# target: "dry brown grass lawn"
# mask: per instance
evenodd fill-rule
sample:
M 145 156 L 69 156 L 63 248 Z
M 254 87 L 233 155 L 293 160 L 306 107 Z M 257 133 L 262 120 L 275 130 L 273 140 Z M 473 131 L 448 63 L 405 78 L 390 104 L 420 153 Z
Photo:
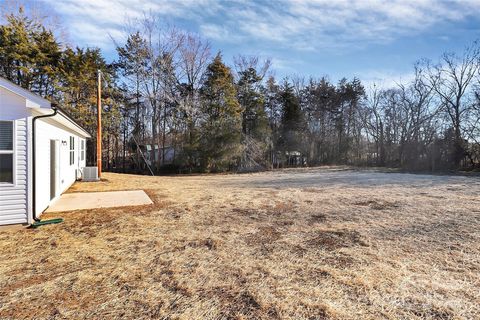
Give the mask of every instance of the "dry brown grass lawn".
M 480 319 L 480 178 L 391 174 L 330 168 L 287 170 L 254 174 L 154 177 L 105 173 L 105 181 L 98 183 L 76 183 L 69 192 L 145 189 L 156 203 L 151 206 L 88 210 L 45 216 L 52 217 L 63 216 L 65 223 L 42 227 L 35 230 L 23 229 L 0 230 L 0 318 L 73 319 L 406 319 Z

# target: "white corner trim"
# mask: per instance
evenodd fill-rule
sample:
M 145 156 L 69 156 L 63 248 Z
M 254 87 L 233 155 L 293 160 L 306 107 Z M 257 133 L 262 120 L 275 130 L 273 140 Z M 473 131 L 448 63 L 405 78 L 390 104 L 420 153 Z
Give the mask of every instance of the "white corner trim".
M 33 221 L 33 194 L 32 196 L 33 189 L 32 185 L 33 181 L 32 177 L 33 173 L 33 169 L 32 165 L 33 163 L 32 154 L 33 154 L 32 150 L 33 145 L 32 140 L 32 117 L 26 117 L 27 125 L 27 134 L 26 139 L 27 137 L 27 223 L 32 225 Z

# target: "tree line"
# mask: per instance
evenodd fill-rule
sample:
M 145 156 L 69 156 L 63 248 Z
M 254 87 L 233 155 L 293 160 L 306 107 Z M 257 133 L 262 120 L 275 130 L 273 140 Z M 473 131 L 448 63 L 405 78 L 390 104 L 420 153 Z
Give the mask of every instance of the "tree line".
M 125 41 L 116 42 L 117 59 L 108 63 L 99 48 L 66 47 L 40 20 L 27 16 L 21 9 L 18 13 L 6 15 L 0 29 L 0 75 L 23 87 L 49 99 L 67 111 L 80 123 L 93 133 L 96 129 L 96 74 L 99 69 L 103 77 L 104 163 L 110 170 L 142 172 L 148 168 L 157 172 L 169 170 L 178 172 L 259 170 L 277 167 L 334 164 L 389 166 L 413 170 L 475 169 L 480 167 L 480 45 L 476 41 L 460 53 L 444 53 L 437 62 L 421 60 L 412 67 L 412 79 L 389 88 L 366 88 L 358 78 L 344 79 L 334 83 L 328 77 L 310 78 L 295 76 L 276 80 L 269 60 L 240 55 L 234 58 L 231 66 L 227 65 L 220 53 L 213 53 L 209 42 L 198 35 L 172 28 L 164 28 L 155 17 L 148 16 L 132 24 Z M 94 153 L 90 151 L 88 161 L 94 163 Z M 94 137 L 89 145 L 91 151 L 95 146 Z

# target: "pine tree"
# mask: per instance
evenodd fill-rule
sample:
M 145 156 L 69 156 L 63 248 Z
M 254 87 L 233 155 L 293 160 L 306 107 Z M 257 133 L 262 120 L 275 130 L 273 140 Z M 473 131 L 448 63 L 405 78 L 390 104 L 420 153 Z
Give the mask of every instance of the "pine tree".
M 62 52 L 61 51 L 60 46 L 52 32 L 42 27 L 42 31 L 37 33 L 34 35 L 35 47 L 35 64 L 33 70 L 34 83 L 32 85 L 32 89 L 37 93 L 42 96 L 52 99 L 52 100 L 56 98 L 56 91 L 59 80 L 59 68 L 61 61 Z
M 138 31 L 136 33 L 129 35 L 126 44 L 122 47 L 117 47 L 119 58 L 117 63 L 117 67 L 121 72 L 127 85 L 130 89 L 128 93 L 128 98 L 130 103 L 134 108 L 133 134 L 138 137 L 141 131 L 144 131 L 145 122 L 143 108 L 144 107 L 141 100 L 141 87 L 142 79 L 146 73 L 147 49 L 145 40 L 142 37 Z
M 105 62 L 105 61 L 99 48 L 92 48 L 82 49 L 77 47 L 75 50 L 68 48 L 64 51 L 60 67 L 60 75 L 61 79 L 60 88 L 62 92 L 62 97 L 59 103 L 76 120 L 85 128 L 90 132 L 95 132 L 97 127 L 96 111 L 97 85 L 97 72 L 99 69 L 102 73 L 103 84 L 102 101 L 103 106 L 102 117 L 102 121 L 105 131 L 112 130 L 119 127 L 120 115 L 118 101 L 115 97 L 119 92 L 114 85 L 115 73 L 113 67 Z M 95 136 L 91 141 L 95 146 Z M 103 138 L 108 139 L 108 135 L 106 133 Z M 93 156 L 94 152 L 88 153 Z M 91 161 L 94 159 L 86 159 Z
M 242 130 L 245 135 L 253 136 L 255 139 L 262 140 L 269 134 L 268 121 L 265 109 L 265 98 L 263 93 L 261 90 L 261 82 L 262 78 L 259 76 L 254 68 L 248 68 L 247 70 L 240 72 L 240 78 L 238 82 L 238 99 L 243 108 L 242 119 Z
M 243 108 L 242 121 L 243 143 L 245 147 L 245 153 L 242 160 L 244 166 L 256 166 L 261 165 L 265 166 L 267 151 L 270 146 L 271 136 L 271 131 L 265 107 L 266 102 L 263 88 L 261 83 L 262 79 L 254 68 L 251 67 L 239 73 L 240 78 L 237 84 L 238 92 L 238 99 Z
M 0 75 L 17 84 L 27 89 L 37 93 L 45 97 L 52 98 L 54 94 L 54 89 L 58 79 L 58 75 L 57 70 L 61 55 L 60 45 L 51 31 L 47 30 L 38 23 L 26 16 L 21 7 L 17 14 L 11 14 L 7 16 L 5 25 L 0 25 Z
M 284 81 L 280 94 L 280 102 L 282 106 L 282 110 L 280 134 L 278 141 L 278 149 L 285 152 L 292 151 L 303 151 L 304 146 L 303 139 L 306 129 L 306 125 L 297 95 L 296 97 L 293 87 L 288 81 Z
M 218 54 L 207 68 L 205 80 L 201 89 L 201 95 L 203 99 L 202 109 L 203 119 L 200 142 L 201 166 L 205 169 L 211 171 L 223 171 L 237 165 L 242 151 L 241 143 L 242 109 L 237 99 L 237 94 L 231 69 L 222 62 L 221 54 Z

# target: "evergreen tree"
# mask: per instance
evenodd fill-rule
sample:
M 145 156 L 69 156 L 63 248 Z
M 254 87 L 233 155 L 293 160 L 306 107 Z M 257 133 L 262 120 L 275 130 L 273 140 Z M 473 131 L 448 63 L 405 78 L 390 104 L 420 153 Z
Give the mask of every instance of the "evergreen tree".
M 56 92 L 60 78 L 59 75 L 59 67 L 61 62 L 62 52 L 59 44 L 51 31 L 42 27 L 42 30 L 34 35 L 35 47 L 35 55 L 34 66 L 32 71 L 32 75 L 34 80 L 32 84 L 32 90 L 42 96 L 52 99 L 57 99 Z
M 280 133 L 278 141 L 278 149 L 285 152 L 290 151 L 303 151 L 304 147 L 304 143 L 303 142 L 306 129 L 306 125 L 303 112 L 302 112 L 298 98 L 295 94 L 293 86 L 289 82 L 285 80 L 282 86 L 280 94 L 280 102 L 282 106 L 282 111 Z
M 0 75 L 13 82 L 44 97 L 53 98 L 58 78 L 57 70 L 61 55 L 60 45 L 51 31 L 47 30 L 38 23 L 26 16 L 21 7 L 17 14 L 11 14 L 7 16 L 5 25 L 0 25 Z
M 221 54 L 218 54 L 207 68 L 205 76 L 205 80 L 201 89 L 201 95 L 203 99 L 202 109 L 203 119 L 200 142 L 201 166 L 205 169 L 211 171 L 219 171 L 226 170 L 236 165 L 240 156 L 242 151 L 241 142 L 242 120 L 241 122 L 242 109 L 237 99 L 237 94 L 231 69 L 222 62 Z
M 147 54 L 147 49 L 145 40 L 142 37 L 139 32 L 137 32 L 128 36 L 126 43 L 123 47 L 117 47 L 117 51 L 119 59 L 116 65 L 122 75 L 126 86 L 130 89 L 125 93 L 128 95 L 129 105 L 134 106 L 133 123 L 133 134 L 138 137 L 141 131 L 144 131 L 145 127 L 145 113 L 143 109 L 144 107 L 141 100 L 141 88 L 142 80 L 146 72 Z
M 61 80 L 60 89 L 63 94 L 59 103 L 76 120 L 85 128 L 90 132 L 95 132 L 97 127 L 97 121 L 96 117 L 97 113 L 96 101 L 97 97 L 97 72 L 101 70 L 103 87 L 102 96 L 102 121 L 104 132 L 109 130 L 113 134 L 113 129 L 119 127 L 120 116 L 118 95 L 119 93 L 114 84 L 115 76 L 113 66 L 107 64 L 99 48 L 92 48 L 82 49 L 77 47 L 75 50 L 68 48 L 64 51 L 59 69 Z M 93 147 L 95 144 L 95 136 L 91 141 Z M 104 139 L 108 139 L 108 134 L 104 134 Z M 93 157 L 94 153 L 92 152 L 88 154 Z M 94 161 L 91 157 L 88 161 Z
M 238 99 L 243 108 L 242 121 L 243 143 L 245 147 L 245 152 L 242 158 L 243 165 L 251 167 L 260 165 L 265 166 L 267 157 L 266 156 L 271 140 L 271 131 L 265 107 L 266 102 L 263 88 L 261 83 L 262 79 L 254 68 L 250 67 L 243 71 L 239 72 L 240 78 L 237 84 Z
M 261 86 L 261 82 L 262 78 L 259 76 L 254 68 L 248 68 L 247 70 L 240 72 L 240 78 L 238 82 L 238 99 L 243 108 L 242 119 L 242 130 L 245 135 L 251 136 L 258 140 L 264 140 L 269 134 L 268 118 L 265 109 L 265 98 Z

